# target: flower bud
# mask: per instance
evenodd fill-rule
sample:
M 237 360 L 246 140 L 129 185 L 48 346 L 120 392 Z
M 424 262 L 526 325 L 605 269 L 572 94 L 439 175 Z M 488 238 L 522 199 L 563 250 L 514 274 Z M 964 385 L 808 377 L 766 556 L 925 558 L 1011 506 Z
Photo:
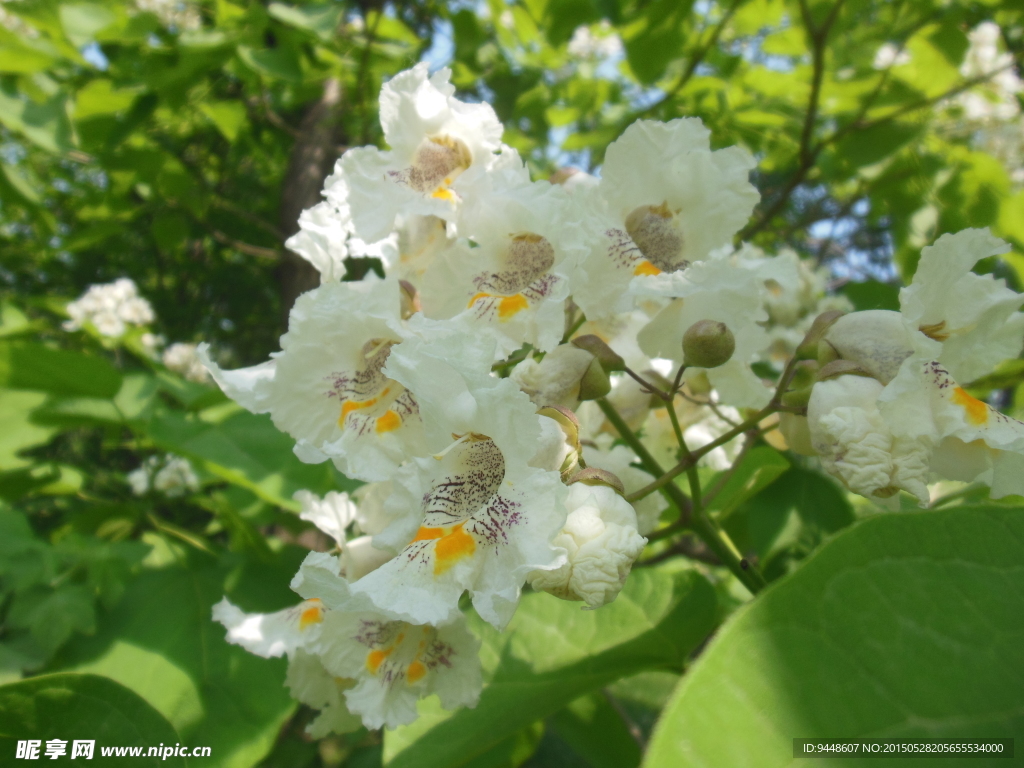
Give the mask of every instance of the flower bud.
M 788 448 L 798 454 L 809 456 L 816 455 L 813 446 L 807 417 L 796 414 L 786 412 L 779 414 L 779 431 L 785 439 Z
M 538 415 L 543 416 L 557 424 L 563 436 L 561 443 L 557 445 L 545 445 L 531 463 L 532 466 L 559 471 L 564 482 L 576 471 L 580 463 L 582 452 L 579 436 L 580 424 L 574 412 L 562 406 L 552 405 L 539 409 Z
M 582 401 L 599 399 L 607 395 L 611 390 L 611 382 L 599 359 L 595 357 L 580 380 L 578 399 Z
M 868 310 L 848 314 L 838 319 L 825 333 L 819 346 L 819 361 L 824 363 L 836 357 L 854 362 L 884 384 L 888 384 L 895 376 L 903 362 L 913 351 L 914 343 L 900 313 L 886 310 Z
M 841 360 L 835 360 L 823 366 L 818 372 L 816 377 L 818 382 L 821 382 L 847 375 L 862 376 L 860 377 L 875 378 L 869 372 L 852 361 L 839 359 Z
M 592 354 L 598 359 L 606 372 L 621 371 L 625 369 L 625 361 L 603 340 L 598 335 L 588 334 L 571 339 L 571 344 Z
M 819 343 L 830 327 L 846 313 L 839 310 L 830 310 L 817 316 L 802 341 L 798 346 L 795 353 L 798 359 L 805 360 L 813 360 L 819 357 Z
M 403 280 L 399 280 L 401 304 L 401 317 L 406 320 L 416 313 L 422 311 L 422 306 L 417 289 L 410 282 Z
M 625 496 L 625 490 L 624 485 L 620 479 L 612 472 L 594 467 L 588 467 L 577 472 L 569 479 L 568 484 L 583 483 L 589 486 L 604 486 L 609 487 L 616 491 L 620 496 Z
M 690 326 L 683 335 L 682 345 L 685 365 L 701 368 L 716 368 L 727 362 L 732 356 L 735 350 L 735 339 L 733 334 L 724 323 L 711 320 L 701 320 Z

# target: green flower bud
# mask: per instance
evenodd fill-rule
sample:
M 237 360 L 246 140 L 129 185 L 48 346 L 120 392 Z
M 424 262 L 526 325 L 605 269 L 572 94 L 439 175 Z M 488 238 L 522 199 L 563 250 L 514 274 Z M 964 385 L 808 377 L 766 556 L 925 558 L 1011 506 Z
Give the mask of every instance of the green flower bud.
M 598 359 L 606 372 L 621 371 L 625 369 L 625 363 L 622 357 L 615 352 L 599 337 L 593 334 L 587 334 L 575 338 L 570 341 L 571 344 L 592 354 Z
M 690 326 L 684 334 L 682 343 L 685 365 L 701 368 L 713 368 L 721 366 L 731 358 L 735 350 L 735 339 L 733 334 L 724 323 L 711 320 L 701 320 Z
M 831 326 L 846 313 L 839 310 L 832 310 L 820 314 L 813 322 L 805 337 L 797 348 L 796 353 L 797 358 L 803 360 L 811 360 L 819 358 L 819 344 L 822 338 Z
M 579 397 L 580 401 L 599 399 L 607 395 L 611 390 L 611 384 L 609 378 L 602 365 L 600 359 L 595 357 L 580 380 Z

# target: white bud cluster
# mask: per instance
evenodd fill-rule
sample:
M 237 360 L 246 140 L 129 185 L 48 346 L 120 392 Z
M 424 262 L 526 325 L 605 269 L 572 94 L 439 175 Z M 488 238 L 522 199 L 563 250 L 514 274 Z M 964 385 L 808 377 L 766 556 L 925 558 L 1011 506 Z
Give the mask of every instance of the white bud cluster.
M 146 459 L 142 465 L 128 474 L 126 478 L 135 495 L 142 496 L 152 490 L 170 498 L 177 498 L 198 491 L 200 486 L 199 478 L 191 464 L 187 459 L 170 454 L 162 456 L 152 456 Z

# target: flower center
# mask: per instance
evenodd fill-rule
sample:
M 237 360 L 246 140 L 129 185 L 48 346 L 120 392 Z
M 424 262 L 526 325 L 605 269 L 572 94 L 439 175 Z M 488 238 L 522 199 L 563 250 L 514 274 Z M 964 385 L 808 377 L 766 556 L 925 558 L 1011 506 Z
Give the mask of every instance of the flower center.
M 636 208 L 626 217 L 625 226 L 627 232 L 647 262 L 639 264 L 634 270 L 635 274 L 656 274 L 660 272 L 671 272 L 688 266 L 689 262 L 682 258 L 684 243 L 683 237 L 676 224 L 676 217 L 665 202 L 657 206 L 647 205 Z
M 505 476 L 505 461 L 500 450 L 488 436 L 471 434 L 457 438 L 458 446 L 442 455 L 442 476 L 423 497 L 424 518 L 423 528 L 442 528 L 448 526 L 457 526 L 485 506 L 497 492 Z M 434 535 L 418 535 L 417 539 L 440 538 Z
M 531 302 L 541 301 L 558 279 L 548 273 L 555 261 L 554 248 L 546 238 L 534 233 L 518 233 L 510 236 L 508 245 L 502 260 L 502 268 L 495 272 L 478 275 L 473 281 L 477 291 L 469 301 L 468 307 L 477 306 L 485 315 L 495 311 L 499 320 L 507 320 L 529 306 Z
M 360 354 L 361 362 L 355 371 L 338 373 L 329 377 L 333 383 L 327 396 L 338 398 L 341 402 L 341 410 L 338 420 L 339 427 L 353 429 L 359 434 L 374 432 L 381 434 L 399 429 L 408 417 L 418 413 L 418 406 L 411 394 L 401 385 L 387 377 L 382 371 L 395 342 L 389 339 L 372 339 L 363 346 Z
M 453 200 L 454 196 L 449 187 L 460 173 L 469 168 L 472 158 L 469 148 L 459 139 L 447 136 L 439 136 L 426 138 L 418 148 L 414 156 L 412 165 L 404 174 L 404 181 L 413 189 L 421 193 L 448 200 Z
M 439 665 L 450 666 L 450 659 L 454 652 L 452 648 L 438 639 L 436 629 L 430 625 L 416 626 L 401 622 L 362 621 L 355 640 L 368 649 L 365 660 L 365 665 L 368 672 L 390 687 L 404 680 L 408 684 L 415 684 L 425 677 L 428 672 Z

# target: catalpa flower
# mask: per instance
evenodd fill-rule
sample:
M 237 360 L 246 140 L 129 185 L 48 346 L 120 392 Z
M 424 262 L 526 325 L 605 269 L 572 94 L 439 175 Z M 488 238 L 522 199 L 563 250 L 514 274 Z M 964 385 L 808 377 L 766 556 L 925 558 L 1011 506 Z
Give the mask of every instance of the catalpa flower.
M 974 398 L 958 383 L 983 374 L 1001 360 L 1018 355 L 1024 342 L 1024 315 L 1017 311 L 1024 297 L 1006 288 L 1004 281 L 969 272 L 977 260 L 1003 252 L 1006 245 L 983 230 L 968 230 L 939 238 L 935 245 L 924 249 L 912 284 L 900 292 L 901 312 L 875 310 L 852 313 L 836 320 L 823 336 L 824 354 L 856 365 L 861 376 L 843 375 L 814 385 L 808 408 L 808 425 L 815 451 L 822 456 L 824 466 L 856 492 L 885 499 L 904 489 L 927 502 L 926 482 L 931 471 L 950 479 L 979 480 L 991 484 L 993 497 L 1024 492 L 1024 458 L 1024 425 Z
M 353 592 L 349 583 L 339 575 L 340 562 L 325 553 L 310 553 L 292 583 L 292 588 L 308 599 L 317 595 L 328 608 L 322 631 L 312 647 L 326 669 L 339 678 L 352 681 L 343 692 L 350 712 L 358 713 L 368 728 L 396 727 L 416 719 L 416 700 L 436 693 L 445 709 L 476 705 L 482 684 L 479 657 L 479 642 L 468 629 L 460 612 L 451 622 L 438 626 L 408 623 L 389 610 L 377 608 L 362 595 Z
M 517 157 L 495 170 L 479 176 L 458 217 L 459 242 L 439 258 L 424 278 L 420 294 L 426 316 L 436 318 L 463 317 L 496 337 L 501 358 L 527 343 L 548 352 L 561 340 L 564 318 L 564 301 L 573 289 L 573 277 L 578 261 L 587 253 L 582 230 L 578 223 L 577 204 L 562 188 L 545 182 L 531 182 Z
M 205 345 L 199 348 L 205 363 L 224 392 L 254 413 L 270 413 L 275 425 L 297 440 L 296 453 L 303 461 L 317 462 L 332 458 L 338 469 L 351 477 L 366 480 L 382 480 L 410 454 L 422 451 L 422 427 L 415 395 L 382 372 L 389 355 L 410 333 L 400 317 L 401 301 L 397 281 L 370 279 L 361 282 L 327 283 L 299 297 L 289 316 L 289 331 L 281 339 L 282 351 L 265 364 L 235 371 L 223 371 L 209 360 Z
M 351 732 L 360 726 L 360 720 L 350 714 L 342 702 L 343 693 L 354 681 L 338 678 L 325 669 L 315 650 L 317 642 L 321 637 L 328 609 L 319 598 L 306 599 L 297 605 L 272 614 L 246 614 L 225 598 L 213 607 L 213 618 L 228 629 L 226 640 L 264 658 L 288 656 L 286 683 L 294 698 L 322 712 L 308 727 L 307 732 L 317 739 L 332 733 Z
M 383 86 L 380 98 L 380 117 L 385 139 L 391 150 L 382 151 L 372 147 L 350 149 L 340 158 L 337 175 L 343 177 L 356 234 L 367 242 L 377 242 L 393 232 L 397 215 L 433 215 L 449 220 L 454 218 L 460 196 L 459 176 L 472 167 L 489 166 L 498 150 L 503 129 L 489 104 L 466 104 L 453 97 L 454 88 L 449 82 L 451 72 L 446 67 L 428 78 L 427 64 L 421 63 L 410 70 L 398 74 Z
M 588 221 L 595 239 L 591 253 L 582 264 L 585 282 L 573 296 L 590 319 L 631 309 L 627 288 L 634 277 L 676 272 L 708 257 L 713 250 L 728 245 L 737 231 L 747 222 L 759 196 L 747 178 L 755 162 L 748 152 L 735 146 L 711 152 L 710 133 L 697 118 L 683 118 L 665 123 L 643 120 L 634 123 L 608 147 L 598 187 L 578 189 L 578 196 L 591 206 L 593 218 Z
M 547 451 L 534 405 L 512 382 L 489 375 L 493 341 L 463 333 L 448 338 L 412 339 L 396 349 L 387 366 L 388 375 L 417 392 L 431 457 L 413 459 L 394 473 L 393 494 L 385 504 L 393 522 L 373 543 L 398 551 L 398 556 L 351 586 L 354 592 L 367 595 L 374 603 L 414 623 L 444 623 L 457 617 L 459 597 L 468 589 L 478 614 L 497 627 L 504 627 L 514 611 L 528 572 L 557 566 L 563 553 L 549 544 L 566 516 L 561 502 L 565 492 L 558 473 L 529 466 L 535 455 Z M 542 433 L 550 439 L 562 440 L 560 430 Z M 469 353 L 464 347 L 483 348 L 485 352 Z M 459 362 L 478 358 L 476 366 Z
M 349 581 L 354 581 L 378 567 L 393 557 L 393 553 L 373 547 L 371 535 L 350 536 L 348 532 L 350 526 L 357 525 L 365 532 L 373 524 L 346 493 L 328 492 L 322 499 L 307 491 L 298 491 L 293 497 L 302 504 L 301 519 L 311 522 L 335 541 L 340 552 L 341 572 Z
M 568 513 L 565 525 L 552 543 L 567 550 L 567 560 L 557 569 L 537 571 L 529 575 L 531 586 L 567 600 L 582 600 L 590 608 L 597 608 L 614 600 L 621 590 L 633 564 L 648 541 L 637 533 L 637 516 L 632 506 L 610 487 L 598 485 L 594 486 L 578 482 L 571 486 L 565 503 Z
M 305 210 L 300 214 L 299 223 L 300 230 L 286 241 L 286 247 L 313 265 L 320 272 L 322 282 L 340 281 L 346 273 L 345 260 L 349 252 L 346 244 L 351 230 L 351 224 L 347 209 L 325 201 Z

